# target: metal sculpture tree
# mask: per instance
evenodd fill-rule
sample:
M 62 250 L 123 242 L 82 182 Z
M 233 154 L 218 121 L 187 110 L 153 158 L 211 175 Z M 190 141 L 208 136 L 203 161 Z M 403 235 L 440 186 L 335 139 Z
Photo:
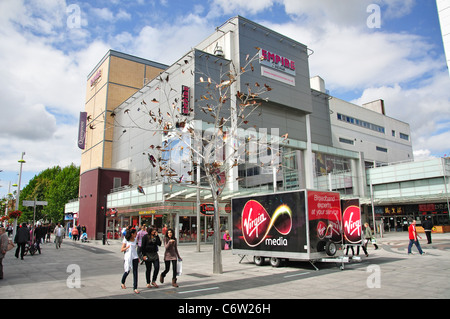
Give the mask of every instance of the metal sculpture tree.
M 255 71 L 253 64 L 260 59 L 260 49 L 256 48 L 257 52 L 254 56 L 246 55 L 244 65 L 237 67 L 229 60 L 217 59 L 214 63 L 218 71 L 213 75 L 206 69 L 193 68 L 192 61 L 187 58 L 178 62 L 182 73 L 190 72 L 195 78 L 198 90 L 203 90 L 191 107 L 180 93 L 171 84 L 171 74 L 163 73 L 157 77 L 149 87 L 150 93 L 146 93 L 145 98 L 140 99 L 140 103 L 129 104 L 124 103 L 109 114 L 106 121 L 120 133 L 117 140 L 134 128 L 151 132 L 150 136 L 155 137 L 148 149 L 141 153 L 147 158 L 150 166 L 155 170 L 159 180 L 176 185 L 184 185 L 199 188 L 198 181 L 209 186 L 214 204 L 214 238 L 213 273 L 222 273 L 221 242 L 220 232 L 219 199 L 227 184 L 237 181 L 237 167 L 249 157 L 257 157 L 262 148 L 266 151 L 271 148 L 265 137 L 260 137 L 256 134 L 247 134 L 247 136 L 239 136 L 238 129 L 244 126 L 249 127 L 250 117 L 261 115 L 257 109 L 269 98 L 264 95 L 272 89 L 266 84 L 252 83 L 240 84 L 242 74 Z M 191 112 L 203 112 L 209 120 L 205 122 L 192 120 Z M 192 178 L 202 170 L 205 175 L 196 180 Z M 272 158 L 279 156 L 278 148 L 272 151 Z M 119 115 L 126 118 L 125 124 L 118 120 Z M 91 129 L 95 129 L 95 121 L 87 124 Z M 238 87 L 245 87 L 245 92 L 238 91 Z M 205 54 L 205 59 L 216 57 Z M 176 160 L 180 160 L 179 165 L 174 165 Z M 246 148 L 245 144 L 255 146 Z M 279 163 L 272 160 L 271 165 Z M 262 142 L 264 147 L 259 147 Z

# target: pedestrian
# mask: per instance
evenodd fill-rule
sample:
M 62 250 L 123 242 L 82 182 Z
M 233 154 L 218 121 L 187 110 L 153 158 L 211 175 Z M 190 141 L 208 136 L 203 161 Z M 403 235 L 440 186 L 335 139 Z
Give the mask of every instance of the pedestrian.
M 160 267 L 160 264 L 158 252 L 158 246 L 161 246 L 161 241 L 156 229 L 154 228 L 149 228 L 147 234 L 143 237 L 142 242 L 142 246 L 141 250 L 142 254 L 142 258 L 145 262 L 146 268 L 146 275 L 147 289 L 152 287 L 158 288 L 156 282 Z M 152 264 L 154 267 L 152 280 L 150 283 Z
M 145 235 L 147 235 L 147 228 L 145 224 L 143 225 L 142 225 L 140 229 L 137 233 L 136 239 L 137 241 L 137 250 L 138 256 L 142 256 L 142 251 L 141 253 L 142 245 L 142 240 Z M 144 261 L 142 258 L 140 264 L 144 263 Z
M 77 238 L 77 240 L 80 240 L 80 235 L 82 234 L 81 229 L 81 225 L 77 224 L 79 225 L 76 227 L 78 233 Z
M 78 231 L 77 227 L 73 227 L 72 232 L 72 237 L 73 241 L 76 241 L 78 237 L 79 232 Z
M 34 231 L 32 231 L 32 235 L 34 239 L 35 239 L 34 244 L 39 253 L 40 254 L 41 254 L 41 250 L 40 246 L 41 240 L 41 228 L 40 224 L 36 224 L 38 225 L 34 228 Z M 33 240 L 32 243 L 33 245 Z
M 26 243 L 30 240 L 30 234 L 28 229 L 26 223 L 23 223 L 18 229 L 13 243 L 17 243 L 17 248 L 15 253 L 15 257 L 17 258 L 19 257 L 19 253 L 20 251 L 21 260 L 23 260 L 23 258 L 25 250 Z
M 126 231 L 124 240 L 122 245 L 121 252 L 124 252 L 124 273 L 122 277 L 121 284 L 121 289 L 126 289 L 125 283 L 126 279 L 132 269 L 133 272 L 133 285 L 134 293 L 138 294 L 141 293 L 137 290 L 138 280 L 138 271 L 139 259 L 136 248 L 137 244 L 136 237 L 137 234 L 136 229 L 132 228 Z
M 431 217 L 428 217 L 423 223 L 422 225 L 424 229 L 427 239 L 427 244 L 432 244 L 432 240 L 431 236 L 433 225 L 432 220 L 431 222 Z
M 9 241 L 8 236 L 6 232 L 6 229 L 2 227 L 0 227 L 0 279 L 3 279 L 3 265 L 2 263 L 4 258 L 6 254 Z
M 55 241 L 56 249 L 57 249 L 61 248 L 62 240 L 65 232 L 64 227 L 62 227 L 60 223 L 58 223 L 54 230 L 55 237 Z
M 164 283 L 164 279 L 166 275 L 170 269 L 170 264 L 172 263 L 173 272 L 172 281 L 172 287 L 178 287 L 177 280 L 177 260 L 182 261 L 177 248 L 177 244 L 175 236 L 173 229 L 167 229 L 167 231 L 164 239 L 165 251 L 164 258 L 165 266 L 165 270 L 161 273 L 160 280 L 161 283 Z
M 223 238 L 225 242 L 224 248 L 225 250 L 229 250 L 231 246 L 231 237 L 228 230 L 226 230 L 224 234 Z
M 45 242 L 48 243 L 52 242 L 51 241 L 51 234 L 52 232 L 51 227 L 52 227 L 49 223 L 46 227 L 46 238 Z
M 409 241 L 408 251 L 408 255 L 410 255 L 412 254 L 411 249 L 414 243 L 418 250 L 421 255 L 425 254 L 426 253 L 422 251 L 418 238 L 423 239 L 417 234 L 416 227 L 416 220 L 413 220 L 411 224 L 408 229 L 409 237 L 410 243 Z

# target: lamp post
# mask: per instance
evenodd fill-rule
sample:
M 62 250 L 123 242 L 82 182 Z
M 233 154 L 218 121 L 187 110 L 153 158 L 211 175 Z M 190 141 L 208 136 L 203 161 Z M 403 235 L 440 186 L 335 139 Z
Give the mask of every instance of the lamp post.
M 25 161 L 23 158 L 25 154 L 25 152 L 22 152 L 22 154 L 21 158 L 18 162 L 20 163 L 19 177 L 18 184 L 16 200 L 15 205 L 15 209 L 18 210 L 19 210 L 20 191 L 21 179 L 22 171 L 22 167 L 25 162 Z M 17 219 L 15 219 L 13 227 L 13 238 L 15 237 L 17 225 Z

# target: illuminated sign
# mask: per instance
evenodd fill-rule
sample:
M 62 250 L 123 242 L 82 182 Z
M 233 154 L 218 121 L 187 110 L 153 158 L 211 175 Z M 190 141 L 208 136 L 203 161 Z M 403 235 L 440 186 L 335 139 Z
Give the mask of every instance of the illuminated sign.
M 261 64 L 289 74 L 295 77 L 296 73 L 295 61 L 289 59 L 272 52 L 262 49 L 260 51 L 260 62 Z
M 190 102 L 190 88 L 186 86 L 183 85 L 182 88 L 182 94 L 181 111 L 182 115 L 189 115 L 190 113 L 189 100 Z

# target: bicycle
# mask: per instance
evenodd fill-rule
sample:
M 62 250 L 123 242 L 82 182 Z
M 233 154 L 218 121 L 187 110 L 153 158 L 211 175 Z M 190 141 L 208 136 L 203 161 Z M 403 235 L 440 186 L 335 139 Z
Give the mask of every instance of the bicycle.
M 32 257 L 36 252 L 37 250 L 37 248 L 35 243 L 27 243 L 25 246 L 24 255 L 25 257 L 28 253 L 29 252 Z

